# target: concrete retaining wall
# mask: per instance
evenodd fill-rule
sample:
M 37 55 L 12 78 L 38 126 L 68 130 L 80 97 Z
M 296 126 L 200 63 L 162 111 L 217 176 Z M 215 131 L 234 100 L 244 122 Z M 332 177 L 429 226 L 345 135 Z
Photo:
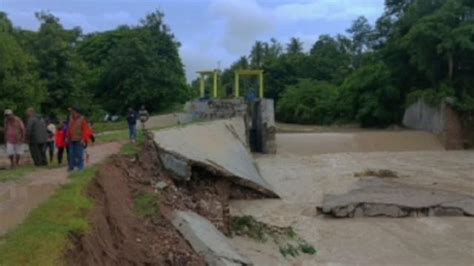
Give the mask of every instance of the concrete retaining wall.
M 244 117 L 247 135 L 247 142 L 251 139 L 251 145 L 252 151 L 264 153 L 276 153 L 276 132 L 274 110 L 274 101 L 271 99 L 261 99 L 250 104 L 240 97 L 239 99 L 220 99 L 198 100 L 188 102 L 185 106 L 185 110 L 186 114 L 181 116 L 180 120 L 183 124 L 195 121 L 208 120 L 213 120 L 226 119 L 238 117 Z
M 247 105 L 243 99 L 211 99 L 207 100 L 197 100 L 186 103 L 185 108 L 185 112 L 192 116 L 192 120 L 209 120 L 224 119 L 242 116 L 245 116 L 247 113 Z
M 431 107 L 421 99 L 407 108 L 404 115 L 403 124 L 410 128 L 427 131 L 436 134 L 446 149 L 453 150 L 472 147 L 474 144 L 474 118 L 472 114 L 466 114 L 460 113 L 453 108 L 451 104 L 444 102 L 438 107 Z
M 420 100 L 408 107 L 405 112 L 402 124 L 410 128 L 427 131 L 436 134 L 442 133 L 445 127 L 445 123 L 443 113 L 440 108 L 435 108 L 430 106 L 423 101 Z

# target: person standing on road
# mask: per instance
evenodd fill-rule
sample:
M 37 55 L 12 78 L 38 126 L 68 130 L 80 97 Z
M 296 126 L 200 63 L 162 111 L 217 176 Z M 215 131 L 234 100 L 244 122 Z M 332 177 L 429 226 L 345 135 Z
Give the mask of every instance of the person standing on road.
M 58 128 L 55 135 L 55 141 L 57 149 L 57 156 L 58 164 L 60 165 L 62 164 L 64 151 L 66 147 L 66 138 L 64 124 L 62 121 L 58 126 Z
M 139 112 L 139 118 L 142 126 L 142 130 L 145 130 L 146 127 L 145 124 L 149 119 L 150 117 L 149 113 L 146 109 L 144 105 L 142 105 Z
M 127 119 L 129 130 L 129 138 L 132 143 L 135 143 L 137 139 L 137 125 L 138 115 L 136 111 L 131 108 L 128 109 Z
M 26 139 L 29 145 L 31 156 L 36 166 L 45 166 L 48 164 L 46 156 L 46 145 L 48 138 L 47 128 L 43 119 L 40 119 L 33 108 L 27 108 L 27 114 L 28 118 L 27 122 Z
M 54 159 L 55 143 L 56 127 L 51 119 L 48 121 L 47 128 L 48 138 L 46 148 L 49 154 L 50 163 L 52 163 Z
M 88 127 L 86 119 L 82 116 L 80 110 L 76 107 L 72 107 L 74 108 L 69 108 L 70 114 L 70 119 L 67 138 L 69 142 L 70 155 L 70 159 L 69 166 L 68 170 L 71 171 L 75 169 L 82 170 L 84 169 L 84 147 L 86 143 L 86 135 L 88 131 Z
M 13 110 L 8 109 L 4 111 L 5 121 L 4 119 L 5 139 L 7 154 L 10 160 L 11 166 L 12 169 L 19 165 L 21 156 L 24 150 L 23 144 L 25 137 L 25 128 L 23 123 L 21 119 L 13 114 Z

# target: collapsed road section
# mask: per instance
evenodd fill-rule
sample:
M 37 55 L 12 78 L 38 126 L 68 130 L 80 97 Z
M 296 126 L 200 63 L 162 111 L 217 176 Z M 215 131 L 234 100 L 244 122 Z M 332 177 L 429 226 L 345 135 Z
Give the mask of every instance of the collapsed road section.
M 337 195 L 325 195 L 322 206 L 318 207 L 319 212 L 341 218 L 386 216 L 387 217 L 452 216 L 474 216 L 474 198 L 470 196 L 456 193 L 419 187 L 393 182 L 374 180 L 367 180 L 359 183 L 359 188 L 352 190 L 345 194 Z
M 134 157 L 116 156 L 108 163 L 102 166 L 96 179 L 89 190 L 96 206 L 90 215 L 91 229 L 87 235 L 72 235 L 75 245 L 66 255 L 67 262 L 72 265 L 252 265 L 252 262 L 238 252 L 227 238 L 231 235 L 231 218 L 229 212 L 229 199 L 277 197 L 270 185 L 262 178 L 247 145 L 245 129 L 242 117 L 233 119 L 195 124 L 155 132 L 145 143 L 143 150 Z
M 272 187 L 263 179 L 253 158 L 249 151 L 244 120 L 240 117 L 224 120 L 219 120 L 198 124 L 194 124 L 183 127 L 178 127 L 154 132 L 154 140 L 159 150 L 161 160 L 165 169 L 172 172 L 177 179 L 189 181 L 194 168 L 200 167 L 226 178 L 239 185 L 253 189 L 262 193 L 270 197 L 277 197 Z

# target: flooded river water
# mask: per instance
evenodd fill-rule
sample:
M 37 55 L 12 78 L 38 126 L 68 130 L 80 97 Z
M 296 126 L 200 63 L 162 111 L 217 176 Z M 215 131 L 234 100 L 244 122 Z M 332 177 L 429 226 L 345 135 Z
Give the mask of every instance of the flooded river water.
M 309 242 L 319 251 L 315 256 L 304 255 L 291 259 L 286 259 L 280 254 L 277 246 L 271 243 L 259 243 L 246 238 L 237 237 L 232 240 L 234 245 L 257 265 L 471 265 L 474 260 L 474 227 L 473 218 L 465 217 L 381 218 L 335 219 L 317 215 L 315 207 L 321 203 L 325 193 L 337 194 L 344 193 L 356 186 L 358 179 L 353 174 L 369 169 L 388 169 L 396 172 L 401 176 L 394 181 L 474 196 L 474 151 L 445 151 L 433 135 L 419 132 L 355 132 L 351 133 L 328 133 L 282 134 L 277 136 L 278 154 L 259 156 L 257 161 L 262 174 L 281 196 L 281 200 L 235 201 L 231 203 L 231 212 L 235 215 L 251 215 L 260 221 L 279 226 L 292 226 L 296 232 Z

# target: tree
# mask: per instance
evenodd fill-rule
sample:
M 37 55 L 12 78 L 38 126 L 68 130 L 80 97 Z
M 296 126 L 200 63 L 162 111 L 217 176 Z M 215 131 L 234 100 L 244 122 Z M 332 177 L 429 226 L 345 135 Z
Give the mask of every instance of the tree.
M 83 107 L 88 107 L 90 102 L 90 96 L 84 87 L 83 78 L 86 68 L 81 59 L 76 55 L 75 49 L 81 35 L 81 31 L 78 27 L 71 30 L 64 29 L 58 18 L 49 13 L 41 12 L 36 14 L 37 19 L 41 22 L 40 28 L 36 37 L 32 45 L 35 57 L 38 61 L 38 68 L 41 80 L 44 80 L 48 92 L 48 96 L 42 105 L 45 110 L 49 110 L 55 113 L 64 113 L 67 107 L 74 105 L 79 105 Z
M 328 35 L 321 35 L 318 40 L 314 44 L 310 51 L 310 55 L 308 59 L 308 77 L 319 80 L 329 81 L 339 85 L 350 72 L 351 59 L 351 55 L 349 51 L 350 42 L 351 41 L 342 36 L 338 36 L 338 39 L 334 39 Z
M 323 125 L 330 124 L 334 122 L 337 114 L 336 113 L 335 106 L 337 98 L 337 88 L 333 85 L 323 82 L 316 82 L 308 79 L 298 80 L 298 83 L 288 88 L 283 95 L 277 106 L 277 114 L 281 121 L 288 122 L 293 122 L 307 124 L 316 124 Z
M 12 109 L 21 116 L 29 106 L 38 108 L 45 96 L 46 92 L 43 85 L 39 80 L 34 59 L 22 50 L 12 34 L 12 26 L 5 13 L 0 12 L 0 102 L 0 110 L 8 109 Z
M 265 54 L 268 50 L 268 44 L 264 43 L 260 41 L 256 41 L 250 53 L 250 66 L 255 69 L 261 68 L 262 67 Z
M 164 14 L 159 11 L 147 15 L 141 22 L 141 26 L 133 27 L 121 26 L 112 31 L 87 36 L 78 49 L 79 54 L 84 58 L 91 70 L 88 76 L 88 83 L 104 108 L 110 112 L 125 112 L 128 107 L 138 107 L 144 103 L 150 111 L 159 111 L 170 107 L 177 103 L 187 99 L 191 92 L 186 84 L 183 66 L 178 51 L 179 44 L 164 21 Z
M 385 126 L 400 121 L 404 106 L 399 90 L 392 85 L 392 76 L 387 66 L 382 63 L 374 63 L 362 67 L 357 70 L 348 77 L 341 86 L 337 109 L 341 119 L 356 120 L 363 126 L 367 127 L 380 126 Z
M 290 39 L 290 41 L 287 46 L 286 53 L 286 54 L 291 56 L 294 55 L 299 55 L 303 54 L 303 44 L 298 38 L 294 38 L 294 37 Z
M 356 69 L 361 65 L 362 55 L 366 52 L 372 49 L 373 45 L 372 41 L 374 36 L 372 36 L 373 32 L 372 28 L 367 19 L 363 15 L 354 21 L 352 25 L 347 31 L 351 36 L 352 40 L 352 51 L 354 55 L 353 60 L 353 65 Z
M 145 104 L 150 110 L 154 111 L 169 107 L 173 103 L 179 102 L 186 88 L 183 68 L 177 50 L 178 43 L 174 41 L 174 37 L 169 32 L 167 27 L 163 22 L 163 14 L 158 11 L 149 15 L 142 21 L 143 26 L 133 30 L 110 52 L 110 56 L 105 73 L 105 99 L 110 99 L 105 102 L 108 109 L 124 112 L 129 106 L 136 107 Z M 115 101 L 109 98 L 115 97 Z

